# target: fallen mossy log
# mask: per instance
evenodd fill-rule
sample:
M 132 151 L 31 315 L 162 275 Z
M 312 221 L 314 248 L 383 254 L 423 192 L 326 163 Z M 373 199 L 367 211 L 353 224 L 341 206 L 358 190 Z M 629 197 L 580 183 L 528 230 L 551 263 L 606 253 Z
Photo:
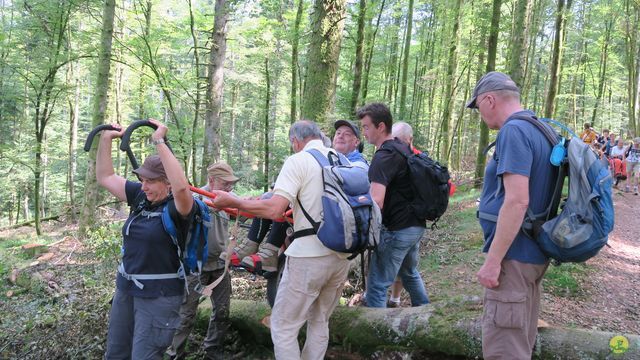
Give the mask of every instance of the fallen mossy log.
M 376 352 L 393 350 L 403 352 L 424 354 L 429 353 L 472 358 L 481 357 L 481 338 L 480 311 L 478 305 L 461 302 L 438 306 L 430 305 L 414 308 L 376 309 L 360 307 L 350 307 L 339 306 L 330 319 L 330 344 L 344 347 L 347 352 L 355 352 L 368 356 Z M 562 328 L 546 327 L 540 329 L 534 357 L 538 359 L 640 359 L 640 336 L 635 335 Z M 231 316 L 232 327 L 238 331 L 244 342 L 271 348 L 270 333 L 265 318 L 272 312 L 266 303 L 242 300 L 233 300 L 231 306 Z M 615 354 L 610 346 L 611 339 L 622 334 L 628 342 L 628 348 L 622 353 Z M 199 321 L 206 328 L 210 312 L 210 302 L 206 299 L 201 306 Z

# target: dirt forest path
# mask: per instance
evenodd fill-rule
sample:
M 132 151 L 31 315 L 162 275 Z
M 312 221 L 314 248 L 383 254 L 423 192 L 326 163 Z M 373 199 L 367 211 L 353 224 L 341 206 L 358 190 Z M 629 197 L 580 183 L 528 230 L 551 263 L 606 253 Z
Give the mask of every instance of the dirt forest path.
M 614 230 L 609 237 L 609 247 L 605 247 L 599 254 L 587 262 L 591 267 L 581 284 L 582 292 L 578 298 L 568 299 L 545 293 L 543 300 L 541 319 L 553 326 L 575 327 L 596 330 L 640 334 L 640 196 L 614 190 L 615 224 Z

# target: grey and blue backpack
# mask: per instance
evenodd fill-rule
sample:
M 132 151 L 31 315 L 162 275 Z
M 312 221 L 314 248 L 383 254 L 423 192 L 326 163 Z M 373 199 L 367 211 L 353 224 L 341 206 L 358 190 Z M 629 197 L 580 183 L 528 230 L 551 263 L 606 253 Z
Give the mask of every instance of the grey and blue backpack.
M 307 150 L 322 167 L 323 186 L 322 205 L 322 218 L 318 222 L 312 218 L 298 199 L 303 213 L 313 228 L 300 230 L 294 233 L 294 238 L 316 234 L 324 246 L 334 251 L 353 254 L 352 257 L 368 249 L 373 249 L 377 245 L 380 231 L 381 215 L 379 207 L 373 200 L 369 192 L 370 186 L 367 170 L 357 166 L 351 166 L 348 160 L 341 154 L 330 152 L 327 157 L 315 149 Z
M 537 242 L 543 252 L 557 264 L 568 262 L 583 262 L 594 256 L 607 244 L 608 235 L 614 228 L 614 211 L 612 197 L 612 179 L 607 162 L 599 159 L 595 152 L 568 128 L 562 124 L 551 119 L 538 119 L 534 117 L 518 116 L 517 119 L 528 121 L 543 133 L 553 148 L 549 161 L 558 168 L 553 194 L 550 202 L 543 212 L 535 214 L 528 208 L 522 227 L 522 231 Z M 554 124 L 573 134 L 573 138 L 567 139 L 542 122 Z M 486 220 L 497 221 L 497 216 L 490 214 L 479 213 L 478 216 Z M 568 196 L 563 199 L 564 180 L 568 181 Z

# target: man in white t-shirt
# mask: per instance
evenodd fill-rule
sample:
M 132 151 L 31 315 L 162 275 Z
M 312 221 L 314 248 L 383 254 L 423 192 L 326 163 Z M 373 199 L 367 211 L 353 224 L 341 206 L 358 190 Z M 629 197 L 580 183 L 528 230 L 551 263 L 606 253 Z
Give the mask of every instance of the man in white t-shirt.
M 270 324 L 276 359 L 323 359 L 326 351 L 329 337 L 328 320 L 338 303 L 349 269 L 348 254 L 338 253 L 329 249 L 322 244 L 316 235 L 297 237 L 286 250 L 287 260 L 274 304 Z M 213 203 L 217 207 L 238 208 L 261 217 L 274 219 L 281 218 L 290 203 L 292 206 L 295 232 L 308 229 L 312 226 L 302 212 L 300 203 L 313 219 L 321 219 L 323 182 L 322 170 L 314 158 L 307 150 L 316 149 L 326 156 L 331 150 L 322 144 L 320 129 L 313 121 L 302 120 L 293 124 L 289 131 L 289 139 L 295 153 L 286 160 L 277 178 L 271 199 L 262 200 L 246 200 L 237 198 L 224 192 L 215 192 L 217 196 Z M 298 343 L 298 332 L 307 322 L 306 341 L 301 353 Z
M 625 180 L 627 177 L 626 162 L 626 158 L 625 154 L 627 149 L 624 145 L 623 137 L 619 137 L 617 141 L 616 146 L 611 147 L 609 159 L 611 170 L 612 168 L 615 181 L 615 185 L 616 189 L 621 180 Z

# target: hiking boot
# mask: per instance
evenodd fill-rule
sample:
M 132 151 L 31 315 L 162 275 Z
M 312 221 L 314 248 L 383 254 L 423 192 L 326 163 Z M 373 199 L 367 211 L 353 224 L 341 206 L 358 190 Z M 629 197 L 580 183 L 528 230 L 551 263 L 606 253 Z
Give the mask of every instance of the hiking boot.
M 241 265 L 247 268 L 248 270 L 258 272 L 276 272 L 278 265 L 278 257 L 279 247 L 265 242 L 266 243 L 261 244 L 260 249 L 256 254 L 242 258 Z
M 233 249 L 233 253 L 237 254 L 238 259 L 242 259 L 247 256 L 248 256 L 257 252 L 259 247 L 259 243 L 256 242 L 249 239 L 245 239 L 244 241 L 240 243 Z
M 638 195 L 638 186 L 634 186 L 633 191 L 634 189 L 634 195 Z
M 400 307 L 400 301 L 397 302 L 392 300 L 389 300 L 387 303 L 387 308 L 396 308 Z

